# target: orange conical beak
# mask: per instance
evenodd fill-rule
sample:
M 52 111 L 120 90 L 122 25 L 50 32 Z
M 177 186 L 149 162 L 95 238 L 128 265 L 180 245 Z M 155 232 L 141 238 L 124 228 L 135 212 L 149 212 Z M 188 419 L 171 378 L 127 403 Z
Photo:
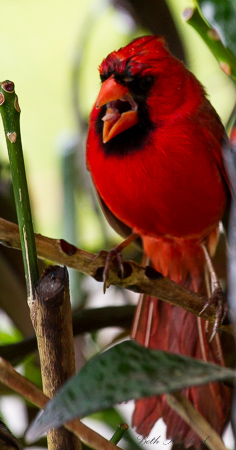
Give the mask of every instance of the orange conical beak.
M 138 123 L 137 105 L 129 92 L 127 87 L 117 82 L 113 76 L 112 76 L 103 82 L 103 83 L 97 99 L 96 106 L 97 110 L 101 107 L 106 104 L 107 106 L 106 115 L 101 119 L 104 121 L 103 130 L 103 143 L 107 142 L 114 137 L 124 131 Z M 130 105 L 130 109 L 124 112 L 120 112 L 119 109 L 118 100 L 124 102 L 128 102 Z

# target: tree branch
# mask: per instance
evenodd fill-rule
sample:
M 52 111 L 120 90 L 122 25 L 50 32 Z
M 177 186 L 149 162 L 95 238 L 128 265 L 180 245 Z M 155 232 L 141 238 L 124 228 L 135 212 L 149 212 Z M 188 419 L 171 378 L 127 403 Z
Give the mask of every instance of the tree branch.
M 32 383 L 27 379 L 17 372 L 15 370 L 10 363 L 6 361 L 2 358 L 0 358 L 0 381 L 7 386 L 15 391 L 25 398 L 38 407 L 43 409 L 48 401 L 50 399 Z M 65 425 L 65 429 L 66 428 L 71 431 L 90 447 L 95 450 L 122 450 L 112 442 L 108 441 L 96 432 L 91 429 L 84 424 L 78 419 L 76 419 Z
M 133 261 L 124 262 L 124 276 L 122 280 L 119 276 L 119 271 L 115 261 L 111 265 L 109 272 L 109 284 L 122 287 L 137 293 L 143 293 L 167 302 L 173 305 L 181 307 L 187 311 L 192 313 L 198 315 L 207 301 L 206 297 L 193 292 L 174 282 L 166 278 L 149 266 L 143 267 Z M 101 252 L 96 259 L 94 254 L 82 250 L 60 239 L 52 239 L 35 233 L 37 253 L 39 258 L 51 260 L 58 264 L 65 265 L 92 277 L 96 280 L 103 282 L 102 278 L 107 252 Z M 1 218 L 0 220 L 0 241 L 4 244 L 8 246 L 20 249 L 20 242 L 18 226 Z M 213 323 L 215 322 L 215 308 L 212 304 L 202 315 L 202 318 Z M 228 333 L 234 334 L 232 325 L 222 325 L 220 328 Z
M 49 266 L 45 271 L 35 287 L 36 300 L 31 305 L 30 312 L 37 339 L 39 352 L 43 387 L 43 392 L 50 398 L 54 396 L 62 385 L 72 376 L 75 374 L 75 365 L 72 324 L 70 296 L 69 293 L 69 281 L 68 272 L 65 267 L 53 266 Z M 68 448 L 72 450 L 82 450 L 81 442 L 71 433 L 63 427 L 58 428 L 50 430 L 47 435 L 48 450 L 55 450 L 59 448 Z
M 78 312 L 72 317 L 73 333 L 76 336 L 86 333 L 95 332 L 103 328 L 110 327 L 117 327 L 129 330 L 131 327 L 135 309 L 135 305 L 125 305 L 123 306 L 112 306 L 88 309 L 83 309 Z M 11 343 L 13 344 L 0 345 L 0 357 L 2 357 L 8 361 L 13 365 L 15 365 L 22 361 L 23 358 L 37 349 L 37 343 L 36 336 L 34 335 L 19 342 Z

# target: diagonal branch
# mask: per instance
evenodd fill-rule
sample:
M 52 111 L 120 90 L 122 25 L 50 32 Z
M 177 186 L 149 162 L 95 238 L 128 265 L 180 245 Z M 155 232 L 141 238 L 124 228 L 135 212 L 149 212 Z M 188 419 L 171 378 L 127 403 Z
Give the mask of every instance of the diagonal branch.
M 12 367 L 10 363 L 6 361 L 2 358 L 0 358 L 0 382 L 12 389 L 16 392 L 35 405 L 40 408 L 44 408 L 49 399 L 49 398 L 32 383 L 27 379 L 20 374 Z M 117 446 L 112 442 L 108 441 L 99 434 L 88 427 L 84 424 L 78 419 L 76 419 L 66 424 L 65 427 L 79 437 L 82 441 L 95 450 L 121 450 L 121 448 Z
M 205 419 L 194 407 L 187 399 L 183 394 L 179 393 L 166 394 L 166 398 L 167 402 L 171 408 L 177 412 L 183 419 L 187 423 L 191 426 L 191 427 L 196 433 L 202 441 L 202 444 L 205 444 L 211 450 L 227 450 L 221 438 Z
M 124 262 L 124 275 L 123 279 L 120 278 L 118 268 L 114 260 L 109 271 L 109 284 L 122 287 L 137 293 L 142 293 L 146 294 L 180 307 L 198 316 L 204 306 L 207 300 L 204 296 L 197 294 L 166 278 L 149 266 L 143 267 L 133 261 Z M 103 273 L 107 252 L 102 252 L 95 258 L 94 254 L 84 251 L 60 239 L 52 239 L 35 233 L 36 246 L 38 257 L 54 261 L 55 263 L 67 266 L 92 277 L 98 281 L 103 281 Z M 1 218 L 0 220 L 0 241 L 4 244 L 8 246 L 20 249 L 20 242 L 18 226 Z M 211 322 L 215 323 L 215 308 L 212 304 L 202 315 L 202 318 Z M 222 325 L 220 328 L 228 333 L 233 334 L 233 327 L 230 325 Z

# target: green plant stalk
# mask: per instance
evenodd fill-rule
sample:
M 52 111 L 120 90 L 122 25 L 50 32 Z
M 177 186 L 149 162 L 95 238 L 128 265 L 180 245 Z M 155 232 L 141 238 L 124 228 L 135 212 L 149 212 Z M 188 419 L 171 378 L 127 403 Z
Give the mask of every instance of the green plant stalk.
M 120 423 L 122 424 L 118 424 L 115 432 L 110 440 L 110 442 L 115 443 L 113 444 L 118 444 L 119 442 L 127 431 L 128 429 L 128 425 L 125 423 Z
M 183 14 L 183 18 L 185 22 L 192 26 L 197 32 L 206 44 L 213 54 L 218 61 L 221 69 L 235 81 L 236 81 L 236 58 L 230 49 L 225 47 L 222 42 L 219 35 L 216 30 L 209 25 L 204 19 L 200 13 L 198 7 L 192 8 L 186 8 Z
M 10 81 L 5 81 L 0 84 L 0 111 L 2 118 L 9 157 L 16 208 L 19 227 L 24 266 L 26 281 L 28 302 L 35 300 L 35 293 L 34 286 L 39 277 L 38 269 L 36 248 L 32 220 L 29 197 L 24 162 L 22 148 L 20 129 L 20 110 L 16 93 L 15 95 L 14 83 Z

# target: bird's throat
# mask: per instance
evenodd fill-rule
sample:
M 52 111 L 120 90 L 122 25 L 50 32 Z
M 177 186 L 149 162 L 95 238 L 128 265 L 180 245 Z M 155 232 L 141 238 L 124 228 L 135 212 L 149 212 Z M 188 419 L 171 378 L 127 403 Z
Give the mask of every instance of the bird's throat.
M 130 95 L 126 95 L 115 101 L 109 102 L 106 106 L 106 114 L 102 117 L 103 125 L 103 143 L 106 143 L 113 138 L 119 134 L 137 124 L 139 120 L 138 117 L 138 107 Z

